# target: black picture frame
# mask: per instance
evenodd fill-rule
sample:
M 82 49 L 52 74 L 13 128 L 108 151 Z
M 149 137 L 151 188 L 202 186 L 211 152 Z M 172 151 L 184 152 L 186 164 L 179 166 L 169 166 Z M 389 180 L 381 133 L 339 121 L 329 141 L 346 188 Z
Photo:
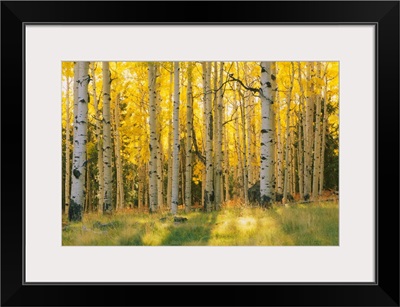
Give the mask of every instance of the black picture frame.
M 23 1 L 2 1 L 1 6 L 1 259 L 1 306 L 119 306 L 132 305 L 155 306 L 375 306 L 399 306 L 399 102 L 399 1 L 286 1 L 180 2 L 90 1 L 86 2 L 64 1 L 27 2 Z M 24 27 L 27 23 L 60 24 L 73 23 L 115 23 L 218 24 L 355 24 L 375 24 L 376 34 L 376 166 L 376 283 L 322 283 L 318 284 L 296 283 L 188 283 L 108 284 L 25 284 L 24 279 L 24 242 L 23 238 L 24 220 L 23 210 L 25 202 L 24 155 L 25 134 L 24 127 Z

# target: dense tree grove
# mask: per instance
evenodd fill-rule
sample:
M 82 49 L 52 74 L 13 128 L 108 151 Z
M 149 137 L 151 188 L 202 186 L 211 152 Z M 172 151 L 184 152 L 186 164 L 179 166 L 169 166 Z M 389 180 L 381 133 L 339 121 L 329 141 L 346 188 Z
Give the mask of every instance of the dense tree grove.
M 318 200 L 325 192 L 338 190 L 339 166 L 339 62 L 219 62 L 63 62 L 62 93 L 63 211 L 73 221 L 79 221 L 86 212 L 110 213 L 131 208 L 152 212 L 168 210 L 175 215 L 180 207 L 188 212 L 202 207 L 205 211 L 218 210 L 225 202 L 234 199 L 268 208 L 274 203 Z

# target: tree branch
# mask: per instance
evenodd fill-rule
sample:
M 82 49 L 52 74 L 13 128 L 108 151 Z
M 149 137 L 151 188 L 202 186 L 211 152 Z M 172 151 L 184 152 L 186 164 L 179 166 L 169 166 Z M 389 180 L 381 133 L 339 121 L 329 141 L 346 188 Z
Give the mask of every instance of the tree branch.
M 202 165 L 206 165 L 206 159 L 200 152 L 198 148 L 198 146 L 195 131 L 193 127 L 192 128 L 193 143 L 195 150 L 195 152 L 194 152 L 202 163 L 204 164 Z
M 235 81 L 241 84 L 245 89 L 254 92 L 252 93 L 256 93 L 260 94 L 260 89 L 246 86 L 241 80 L 234 77 L 233 74 L 230 74 L 229 77 L 230 79 L 226 81 Z

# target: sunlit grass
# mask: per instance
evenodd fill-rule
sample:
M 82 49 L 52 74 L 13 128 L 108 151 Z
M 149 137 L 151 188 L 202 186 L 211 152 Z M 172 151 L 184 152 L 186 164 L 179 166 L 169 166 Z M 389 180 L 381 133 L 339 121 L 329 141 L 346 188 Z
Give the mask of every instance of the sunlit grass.
M 64 220 L 62 239 L 63 245 L 120 246 L 128 246 L 132 245 L 141 246 L 202 246 L 206 245 L 221 246 L 292 246 L 339 245 L 339 219 L 338 204 L 331 202 L 304 205 L 295 205 L 288 207 L 281 206 L 266 210 L 257 207 L 253 208 L 244 206 L 225 208 L 216 212 L 206 213 L 202 212 L 182 213 L 178 215 L 186 217 L 188 221 L 181 223 L 175 223 L 172 216 L 166 213 L 148 214 L 133 211 L 129 212 L 117 213 L 111 216 L 102 216 L 95 214 L 86 214 L 82 222 L 78 223 L 68 223 Z

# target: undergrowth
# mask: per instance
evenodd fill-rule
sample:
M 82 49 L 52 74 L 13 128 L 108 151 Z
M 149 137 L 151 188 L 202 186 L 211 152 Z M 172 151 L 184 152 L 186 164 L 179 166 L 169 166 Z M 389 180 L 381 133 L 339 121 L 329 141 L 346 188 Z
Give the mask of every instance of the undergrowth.
M 64 246 L 202 246 L 298 246 L 337 246 L 339 242 L 339 215 L 338 204 L 333 202 L 323 202 L 311 204 L 300 204 L 287 207 L 277 206 L 267 210 L 257 207 L 238 206 L 234 207 L 225 207 L 218 211 L 208 213 L 202 212 L 193 212 L 189 213 L 179 212 L 179 216 L 186 217 L 187 221 L 176 223 L 172 215 L 166 212 L 151 214 L 129 210 L 111 215 L 85 214 L 82 222 L 72 223 L 63 220 L 62 242 Z

